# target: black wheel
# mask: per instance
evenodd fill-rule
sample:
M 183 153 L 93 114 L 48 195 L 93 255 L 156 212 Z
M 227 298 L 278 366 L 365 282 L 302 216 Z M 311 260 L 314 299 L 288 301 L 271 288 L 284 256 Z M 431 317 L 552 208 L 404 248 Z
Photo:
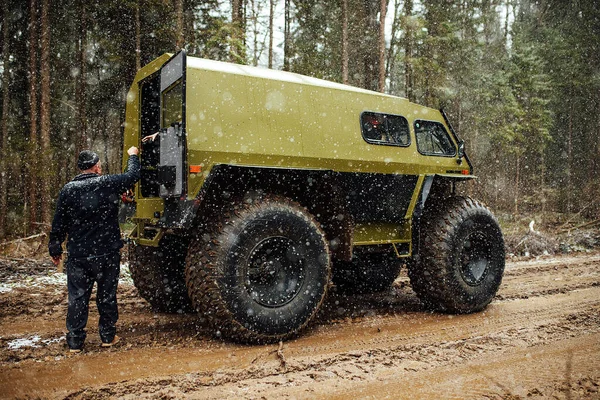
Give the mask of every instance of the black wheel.
M 420 261 L 409 263 L 409 275 L 412 287 L 424 303 L 430 307 L 441 311 L 457 313 L 468 313 L 481 310 L 489 304 L 495 295 L 501 283 L 505 262 L 504 240 L 499 225 L 490 211 L 483 205 L 477 201 L 467 197 L 454 197 L 445 200 L 442 206 L 425 215 L 421 228 Z
M 334 265 L 332 278 L 333 282 L 341 293 L 349 294 L 362 293 L 375 293 L 383 291 L 389 288 L 397 277 L 403 264 L 402 260 L 397 257 L 393 249 L 386 245 L 387 249 L 378 249 L 378 251 L 362 251 L 356 248 L 351 262 L 339 262 Z
M 160 312 L 179 313 L 192 311 L 191 303 L 188 296 L 185 281 L 185 261 L 189 240 L 173 235 L 167 235 L 162 238 L 158 247 L 142 246 L 133 244 L 129 244 L 129 266 L 134 283 L 140 294 L 145 300 L 149 302 L 153 309 Z
M 324 233 L 312 216 L 298 204 L 284 198 L 268 197 L 254 202 L 236 204 L 222 214 L 221 219 L 193 241 L 188 252 L 186 274 L 188 292 L 194 306 L 202 318 L 206 318 L 217 336 L 223 336 L 242 342 L 271 342 L 289 338 L 307 325 L 314 316 L 325 298 L 330 277 L 330 261 L 329 250 Z

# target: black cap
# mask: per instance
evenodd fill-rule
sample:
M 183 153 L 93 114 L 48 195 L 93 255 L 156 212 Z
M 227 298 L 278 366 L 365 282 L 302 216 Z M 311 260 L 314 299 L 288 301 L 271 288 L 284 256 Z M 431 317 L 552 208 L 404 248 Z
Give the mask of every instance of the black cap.
M 80 170 L 86 170 L 91 168 L 99 162 L 99 156 L 94 152 L 90 150 L 84 150 L 79 153 L 77 165 Z

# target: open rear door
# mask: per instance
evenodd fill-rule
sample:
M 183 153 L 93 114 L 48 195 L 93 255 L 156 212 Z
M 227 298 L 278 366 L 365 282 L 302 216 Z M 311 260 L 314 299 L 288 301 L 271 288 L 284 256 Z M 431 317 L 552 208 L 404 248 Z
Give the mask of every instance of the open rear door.
M 160 108 L 161 112 L 160 125 L 160 147 L 157 179 L 159 184 L 159 195 L 163 198 L 185 198 L 187 189 L 185 117 L 185 77 L 186 59 L 185 52 L 181 51 L 167 62 L 160 70 Z

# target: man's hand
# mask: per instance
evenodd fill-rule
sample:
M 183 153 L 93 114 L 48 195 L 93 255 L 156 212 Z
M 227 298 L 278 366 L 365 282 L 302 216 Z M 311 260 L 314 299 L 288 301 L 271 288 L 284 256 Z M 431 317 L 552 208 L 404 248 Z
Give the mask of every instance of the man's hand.
M 56 256 L 52 257 L 52 261 L 55 266 L 58 266 L 60 264 L 62 257 L 62 255 L 58 255 L 60 256 Z
M 149 141 L 153 142 L 156 138 L 159 135 L 160 131 L 150 135 L 146 136 L 142 138 L 142 143 L 145 143 Z
M 133 146 L 129 148 L 127 152 L 129 156 L 134 155 L 139 155 L 139 149 L 137 147 Z

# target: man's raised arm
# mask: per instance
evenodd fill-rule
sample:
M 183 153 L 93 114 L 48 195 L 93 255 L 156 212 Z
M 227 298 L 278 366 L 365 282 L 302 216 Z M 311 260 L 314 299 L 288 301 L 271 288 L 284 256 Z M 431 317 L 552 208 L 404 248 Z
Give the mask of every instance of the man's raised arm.
M 125 172 L 121 174 L 107 176 L 111 182 L 116 188 L 119 193 L 131 188 L 140 178 L 140 170 L 139 149 L 136 147 L 130 147 L 128 151 L 129 157 L 127 167 Z

